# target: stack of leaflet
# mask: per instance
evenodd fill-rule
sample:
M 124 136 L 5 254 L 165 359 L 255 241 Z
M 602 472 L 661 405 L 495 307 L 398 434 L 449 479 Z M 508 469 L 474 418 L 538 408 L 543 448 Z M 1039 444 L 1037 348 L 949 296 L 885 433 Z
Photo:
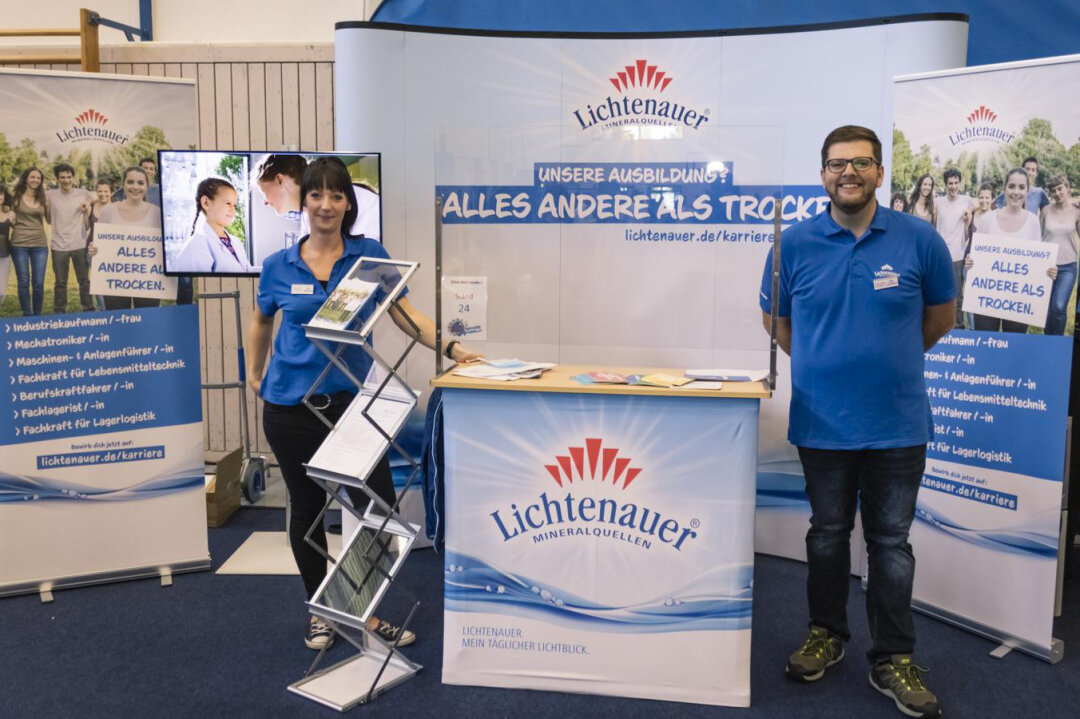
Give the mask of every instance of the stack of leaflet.
M 644 375 L 636 374 L 627 375 L 608 371 L 595 371 L 572 376 L 572 380 L 580 384 L 618 384 L 637 385 L 666 388 L 678 387 L 691 383 L 691 379 L 664 373 L 655 373 Z
M 555 363 L 527 362 L 516 359 L 507 359 L 489 360 L 485 359 L 476 364 L 460 365 L 451 371 L 455 375 L 477 379 L 484 379 L 502 381 L 537 378 L 546 370 L 554 367 Z

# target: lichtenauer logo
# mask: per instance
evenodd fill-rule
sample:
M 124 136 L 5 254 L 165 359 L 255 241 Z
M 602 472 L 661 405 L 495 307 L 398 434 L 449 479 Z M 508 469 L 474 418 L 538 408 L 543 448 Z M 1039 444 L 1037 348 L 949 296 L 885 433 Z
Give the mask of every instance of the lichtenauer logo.
M 608 129 L 624 125 L 683 126 L 696 129 L 709 120 L 710 109 L 694 109 L 675 101 L 659 97 L 668 87 L 674 78 L 646 60 L 640 59 L 618 71 L 608 79 L 622 97 L 608 96 L 602 101 L 575 110 L 571 113 L 584 131 L 590 128 Z
M 73 125 L 68 128 L 59 130 L 55 133 L 60 143 L 96 141 L 117 145 L 124 145 L 129 141 L 129 137 L 123 133 L 105 128 L 110 119 L 94 108 L 89 108 L 75 116 Z
M 994 126 L 998 118 L 997 113 L 985 105 L 981 105 L 969 113 L 966 118 L 967 125 L 949 135 L 948 140 L 952 146 L 965 145 L 976 143 L 985 144 L 1007 144 L 1015 138 L 1016 132 Z
M 627 490 L 642 472 L 641 468 L 631 466 L 632 460 L 621 455 L 619 448 L 603 447 L 602 439 L 588 438 L 582 446 L 570 446 L 565 454 L 556 454 L 554 463 L 544 465 L 549 480 L 566 492 L 564 496 L 549 497 L 546 491 L 541 492 L 534 502 L 521 506 L 512 502 L 507 509 L 492 511 L 490 515 L 504 542 L 530 535 L 534 544 L 563 537 L 586 536 L 624 541 L 649 550 L 655 540 L 680 551 L 688 540 L 697 539 L 700 522 L 694 519 L 687 524 L 666 516 L 655 509 L 608 497 L 597 498 L 591 495 L 598 492 L 620 493 Z

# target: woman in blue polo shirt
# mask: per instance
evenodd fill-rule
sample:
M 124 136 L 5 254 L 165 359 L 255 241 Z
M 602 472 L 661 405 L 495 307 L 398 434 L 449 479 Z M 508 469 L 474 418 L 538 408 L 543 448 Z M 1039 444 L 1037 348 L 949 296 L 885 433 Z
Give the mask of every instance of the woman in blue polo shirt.
M 327 365 L 327 360 L 307 338 L 303 329 L 359 257 L 389 257 L 379 241 L 368 238 L 343 235 L 342 227 L 351 227 L 357 213 L 350 176 L 340 159 L 324 156 L 308 165 L 301 181 L 301 204 L 312 229 L 300 242 L 267 258 L 262 269 L 253 321 L 248 334 L 248 384 L 265 400 L 263 423 L 265 434 L 279 464 L 290 499 L 289 541 L 309 599 L 327 574 L 325 558 L 305 541 L 305 534 L 314 526 L 310 538 L 326 549 L 325 531 L 318 519 L 327 495 L 307 475 L 304 467 L 330 431 L 301 401 Z M 309 400 L 331 421 L 336 423 L 352 400 L 357 387 L 337 368 L 328 373 Z M 403 296 L 390 314 L 397 326 L 411 336 L 418 326 L 420 344 L 435 349 L 435 326 Z M 388 504 L 396 502 L 388 459 L 384 456 L 368 480 L 368 486 Z M 416 640 L 412 633 L 373 617 L 368 626 L 383 638 L 402 646 Z M 309 648 L 320 649 L 328 645 L 332 639 L 330 627 L 313 615 L 304 641 Z M 372 360 L 360 347 L 348 347 L 341 356 L 356 377 L 365 378 Z M 461 362 L 479 357 L 454 341 L 447 348 L 448 358 Z M 268 368 L 265 363 L 273 332 L 274 316 L 280 310 L 282 317 Z M 357 507 L 367 503 L 367 497 L 357 489 L 348 493 Z

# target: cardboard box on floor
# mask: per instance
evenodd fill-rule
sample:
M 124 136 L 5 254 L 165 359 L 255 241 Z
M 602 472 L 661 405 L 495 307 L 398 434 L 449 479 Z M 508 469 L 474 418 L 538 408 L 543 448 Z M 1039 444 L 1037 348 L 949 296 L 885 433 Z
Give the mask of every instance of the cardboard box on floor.
M 206 486 L 207 523 L 209 527 L 220 527 L 241 505 L 241 472 L 243 463 L 242 450 L 238 448 L 224 457 L 218 462 L 215 474 L 209 476 Z

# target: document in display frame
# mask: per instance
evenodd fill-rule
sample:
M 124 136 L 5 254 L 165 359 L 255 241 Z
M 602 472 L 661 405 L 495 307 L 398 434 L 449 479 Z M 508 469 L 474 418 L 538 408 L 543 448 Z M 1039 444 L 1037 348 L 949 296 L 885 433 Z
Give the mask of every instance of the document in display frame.
M 353 486 L 364 483 L 390 444 L 379 428 L 390 437 L 395 437 L 416 403 L 415 395 L 391 382 L 376 398 L 375 393 L 381 383 L 381 374 L 374 365 L 363 387 L 307 465 L 308 470 L 330 475 L 335 480 Z

